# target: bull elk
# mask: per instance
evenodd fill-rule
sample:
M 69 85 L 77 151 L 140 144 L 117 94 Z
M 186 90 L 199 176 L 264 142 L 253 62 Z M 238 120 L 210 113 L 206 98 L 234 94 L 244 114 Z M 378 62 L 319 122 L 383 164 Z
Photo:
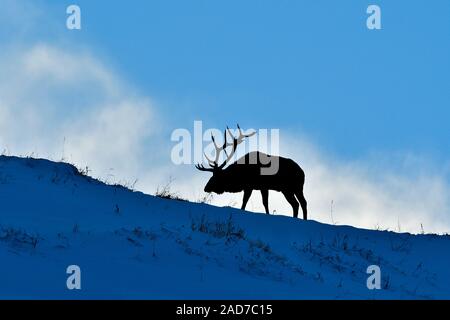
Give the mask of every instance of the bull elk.
M 303 193 L 303 189 L 305 178 L 304 172 L 298 164 L 291 159 L 270 155 L 260 152 L 252 152 L 248 153 L 227 167 L 225 167 L 234 155 L 237 147 L 244 139 L 254 135 L 256 132 L 249 134 L 244 134 L 238 124 L 239 135 L 237 138 L 233 135 L 228 127 L 224 132 L 224 141 L 222 145 L 217 144 L 214 136 L 211 137 L 215 148 L 215 161 L 205 156 L 209 164 L 209 168 L 197 163 L 196 168 L 201 171 L 212 172 L 212 176 L 203 190 L 208 193 L 213 192 L 219 194 L 226 192 L 235 193 L 244 191 L 243 201 L 241 209 L 244 210 L 253 190 L 260 190 L 264 207 L 267 214 L 269 214 L 268 200 L 269 190 L 281 191 L 293 209 L 293 215 L 296 219 L 298 216 L 299 202 L 303 212 L 303 218 L 307 220 L 307 202 Z M 277 170 L 271 174 L 263 174 L 264 170 L 269 168 L 272 164 L 276 164 Z M 219 165 L 220 152 L 224 152 L 226 158 L 224 162 Z M 232 138 L 232 142 L 227 142 L 227 132 Z M 228 155 L 227 148 L 232 147 L 231 151 Z

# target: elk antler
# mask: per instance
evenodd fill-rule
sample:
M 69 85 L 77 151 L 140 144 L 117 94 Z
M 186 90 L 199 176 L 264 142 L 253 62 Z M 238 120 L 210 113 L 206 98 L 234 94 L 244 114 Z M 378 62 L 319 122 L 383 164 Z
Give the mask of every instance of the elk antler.
M 232 150 L 229 155 L 225 152 L 226 156 L 227 154 L 227 159 L 219 166 L 219 170 L 220 169 L 224 168 L 227 163 L 231 160 L 235 153 L 237 147 L 244 139 L 252 136 L 256 134 L 256 132 L 253 132 L 249 134 L 244 135 L 239 125 L 238 123 L 237 126 L 239 133 L 239 137 L 235 138 L 228 127 L 227 125 L 227 130 L 230 136 L 233 137 L 233 143 L 229 144 L 229 145 L 233 146 Z
M 252 132 L 251 134 L 243 134 L 243 133 L 238 123 L 237 127 L 239 131 L 239 137 L 234 137 L 230 130 L 228 126 L 224 133 L 224 142 L 220 147 L 216 142 L 215 137 L 211 134 L 212 141 L 214 145 L 215 149 L 215 160 L 211 160 L 205 153 L 205 157 L 209 164 L 210 168 L 206 168 L 202 165 L 196 165 L 196 169 L 203 171 L 209 171 L 213 172 L 214 170 L 223 169 L 227 163 L 231 160 L 235 153 L 237 147 L 244 139 L 252 136 L 256 134 L 256 132 Z M 217 165 L 220 158 L 220 154 L 223 150 L 227 158 L 221 165 Z M 227 139 L 227 132 L 232 137 L 233 141 L 228 143 Z M 226 148 L 232 146 L 232 150 L 228 155 Z
M 206 168 L 202 165 L 196 164 L 198 165 L 195 165 L 196 168 L 201 171 L 213 172 L 214 170 L 214 168 Z
M 211 133 L 211 138 L 215 148 L 215 159 L 214 161 L 209 158 L 206 154 L 204 154 L 211 168 L 217 169 L 219 166 L 218 167 L 218 162 L 220 157 L 220 153 L 223 151 L 228 156 L 227 151 L 226 153 L 226 148 L 231 145 L 231 144 L 227 142 L 227 134 L 225 130 L 224 133 L 224 141 L 222 146 L 218 146 L 216 142 L 215 138 Z

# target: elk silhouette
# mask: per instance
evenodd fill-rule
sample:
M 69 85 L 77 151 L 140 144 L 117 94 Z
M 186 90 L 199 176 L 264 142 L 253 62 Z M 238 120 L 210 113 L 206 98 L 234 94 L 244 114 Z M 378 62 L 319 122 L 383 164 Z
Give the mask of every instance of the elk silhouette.
M 298 216 L 299 202 L 303 212 L 303 218 L 307 221 L 307 202 L 303 193 L 303 188 L 305 180 L 305 174 L 301 167 L 291 159 L 269 155 L 258 151 L 248 153 L 226 168 L 224 168 L 234 155 L 237 147 L 244 139 L 253 136 L 256 132 L 249 134 L 244 134 L 238 124 L 239 138 L 233 135 L 228 127 L 224 132 L 224 140 L 223 145 L 219 146 L 216 142 L 215 138 L 212 134 L 212 140 L 216 152 L 214 161 L 205 156 L 209 164 L 209 168 L 197 163 L 196 168 L 201 171 L 212 172 L 213 175 L 205 186 L 204 191 L 208 193 L 213 192 L 219 194 L 226 192 L 235 193 L 244 191 L 243 201 L 241 209 L 244 210 L 253 190 L 260 190 L 264 207 L 267 214 L 269 214 L 268 200 L 269 190 L 281 191 L 293 209 L 293 215 L 296 219 Z M 277 166 L 276 171 L 269 174 L 263 174 L 265 168 L 267 170 L 274 164 Z M 224 152 L 226 159 L 222 164 L 218 165 L 221 152 Z M 227 132 L 232 138 L 233 142 L 227 142 Z M 227 148 L 232 147 L 231 151 L 228 155 Z

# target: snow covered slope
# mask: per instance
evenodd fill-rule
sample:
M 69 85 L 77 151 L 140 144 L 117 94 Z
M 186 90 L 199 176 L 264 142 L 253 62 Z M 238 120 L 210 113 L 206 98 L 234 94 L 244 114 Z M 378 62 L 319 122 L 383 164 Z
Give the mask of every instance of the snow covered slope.
M 321 298 L 331 299 L 434 298 L 450 298 L 450 236 L 398 234 L 391 232 L 363 230 L 345 226 L 334 226 L 282 216 L 271 216 L 181 201 L 163 199 L 129 190 L 119 186 L 110 186 L 81 174 L 71 165 L 41 160 L 0 156 L 0 298 L 161 298 L 222 298 L 229 299 L 252 298 L 296 299 Z M 68 290 L 66 286 L 66 267 L 77 264 L 81 269 L 81 290 Z M 366 269 L 370 265 L 378 265 L 381 269 L 382 290 L 368 290 Z

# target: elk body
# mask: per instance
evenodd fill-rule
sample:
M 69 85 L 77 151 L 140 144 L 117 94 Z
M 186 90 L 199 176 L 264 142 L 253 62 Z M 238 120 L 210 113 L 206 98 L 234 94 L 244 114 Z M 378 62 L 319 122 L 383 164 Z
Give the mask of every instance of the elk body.
M 233 156 L 236 150 L 237 145 L 241 143 L 245 137 L 249 137 L 255 134 L 244 135 L 238 125 L 239 133 L 239 137 L 235 138 L 227 128 L 228 132 L 233 138 L 233 142 L 227 142 L 227 132 L 224 133 L 224 142 L 222 146 L 218 146 L 213 136 L 212 138 L 216 151 L 216 159 L 213 161 L 207 158 L 210 167 L 206 168 L 202 165 L 196 165 L 196 168 L 202 171 L 212 172 L 213 175 L 205 186 L 204 191 L 209 193 L 213 192 L 219 194 L 226 192 L 236 193 L 244 191 L 242 207 L 243 211 L 254 189 L 261 192 L 265 212 L 269 214 L 268 200 L 269 190 L 282 192 L 286 199 L 293 208 L 293 216 L 298 217 L 299 206 L 301 206 L 303 213 L 303 218 L 307 220 L 307 203 L 303 193 L 303 188 L 305 180 L 305 176 L 304 172 L 299 165 L 290 159 L 281 157 L 268 155 L 261 152 L 250 152 L 225 168 L 226 164 Z M 222 150 L 227 156 L 226 160 L 220 165 L 217 164 Z M 233 147 L 229 155 L 226 151 L 226 147 Z M 275 166 L 275 170 L 271 169 Z

